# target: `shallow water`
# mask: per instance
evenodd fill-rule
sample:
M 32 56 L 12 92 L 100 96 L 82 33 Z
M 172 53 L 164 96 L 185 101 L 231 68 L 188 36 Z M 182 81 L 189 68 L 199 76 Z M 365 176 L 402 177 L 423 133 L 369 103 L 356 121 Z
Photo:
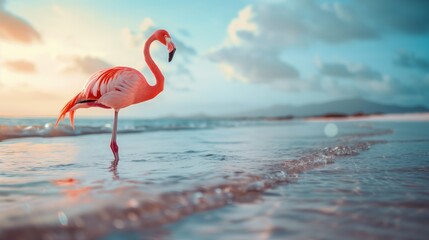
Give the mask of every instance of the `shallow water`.
M 370 150 L 360 152 L 359 155 L 342 158 L 331 164 L 302 173 L 298 178 L 296 184 L 281 185 L 274 189 L 270 189 L 263 193 L 261 199 L 247 204 L 232 204 L 225 208 L 189 217 L 177 223 L 168 226 L 168 236 L 174 239 L 183 239 L 187 236 L 202 236 L 206 239 L 217 239 L 219 235 L 227 233 L 229 239 L 379 239 L 427 239 L 429 232 L 427 225 L 429 221 L 429 152 L 428 123 L 393 123 L 378 123 L 377 125 L 394 129 L 393 134 L 375 137 L 385 140 L 382 144 L 373 145 Z
M 123 132 L 118 137 L 121 159 L 117 171 L 108 169 L 112 158 L 109 146 L 110 135 L 97 132 L 90 134 L 71 132 L 70 136 L 59 137 L 50 130 L 49 119 L 37 120 L 17 120 L 3 119 L 1 123 L 10 132 L 11 126 L 38 126 L 46 133 L 33 135 L 37 137 L 2 140 L 0 144 L 0 239 L 52 238 L 74 239 L 78 238 L 131 239 L 151 238 L 158 239 L 294 239 L 369 238 L 378 239 L 385 238 L 422 239 L 429 234 L 425 226 L 429 219 L 429 134 L 429 123 L 395 122 L 361 122 L 335 123 L 339 133 L 334 137 L 326 137 L 327 123 L 295 121 L 283 122 L 245 121 L 127 120 L 120 127 Z M 108 121 L 82 120 L 77 130 L 90 127 L 94 129 L 109 128 Z M 125 129 L 133 129 L 132 133 L 127 135 Z

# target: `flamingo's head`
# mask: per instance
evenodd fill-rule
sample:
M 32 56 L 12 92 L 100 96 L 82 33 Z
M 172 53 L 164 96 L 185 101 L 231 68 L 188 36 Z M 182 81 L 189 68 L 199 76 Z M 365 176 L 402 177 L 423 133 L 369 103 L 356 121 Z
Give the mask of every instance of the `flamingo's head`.
M 170 37 L 169 33 L 165 30 L 159 30 L 155 33 L 156 35 L 157 40 L 159 40 L 162 44 L 166 45 L 169 53 L 169 57 L 168 61 L 170 62 L 173 58 L 176 48 Z

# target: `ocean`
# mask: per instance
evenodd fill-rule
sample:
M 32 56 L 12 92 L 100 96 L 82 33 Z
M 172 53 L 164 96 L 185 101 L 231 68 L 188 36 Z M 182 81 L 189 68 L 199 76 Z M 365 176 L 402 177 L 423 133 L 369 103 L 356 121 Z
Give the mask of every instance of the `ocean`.
M 429 218 L 429 121 L 316 121 L 294 120 L 289 121 L 194 119 L 120 119 L 118 140 L 120 159 L 117 170 L 109 167 L 113 158 L 110 148 L 111 119 L 77 119 L 75 131 L 65 123 L 53 129 L 54 118 L 0 118 L 0 239 L 410 239 L 427 239 Z

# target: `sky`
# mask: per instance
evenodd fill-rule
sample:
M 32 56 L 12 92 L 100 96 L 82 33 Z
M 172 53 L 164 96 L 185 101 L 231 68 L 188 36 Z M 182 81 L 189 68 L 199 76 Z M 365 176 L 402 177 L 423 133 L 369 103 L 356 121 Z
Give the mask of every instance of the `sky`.
M 56 1 L 52 0 L 0 0 L 0 116 L 56 116 L 68 100 L 77 94 L 95 71 L 114 66 L 128 66 L 141 70 L 150 84 L 155 82 L 144 60 L 142 50 L 146 39 L 157 29 L 167 29 L 177 49 L 173 62 L 167 63 L 168 53 L 165 47 L 157 42 L 152 45 L 151 53 L 165 75 L 166 86 L 163 93 L 153 100 L 123 109 L 120 114 L 124 116 L 146 118 L 203 114 L 216 115 L 233 114 L 276 105 L 302 105 L 358 97 L 378 102 L 402 105 L 423 105 L 429 107 L 429 2 L 425 0 L 281 0 L 247 1 L 243 0 L 193 1 L 71 0 Z M 111 116 L 113 111 L 102 109 L 84 109 L 77 112 L 76 116 Z

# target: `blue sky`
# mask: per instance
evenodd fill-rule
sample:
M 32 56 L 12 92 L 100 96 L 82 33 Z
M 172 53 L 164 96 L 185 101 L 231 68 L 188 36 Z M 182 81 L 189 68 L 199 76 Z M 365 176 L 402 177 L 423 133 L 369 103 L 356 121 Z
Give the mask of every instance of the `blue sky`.
M 203 113 L 213 115 L 238 112 L 281 104 L 299 105 L 345 98 L 360 97 L 375 101 L 405 105 L 419 104 L 429 106 L 429 36 L 429 16 L 425 11 L 429 6 L 427 1 L 371 0 L 323 1 L 312 0 L 266 1 L 84 1 L 32 1 L 0 1 L 0 116 L 25 116 L 55 115 L 68 100 L 78 92 L 92 73 L 102 68 L 118 65 L 133 67 L 142 71 L 150 83 L 154 81 L 145 66 L 142 55 L 142 45 L 153 29 L 162 28 L 169 30 L 177 47 L 175 59 L 167 64 L 167 51 L 159 46 L 154 46 L 152 53 L 166 76 L 166 89 L 157 99 L 121 111 L 122 115 L 137 117 L 154 117 L 170 115 L 189 115 Z M 111 111 L 99 109 L 85 109 L 76 115 L 111 115 Z

